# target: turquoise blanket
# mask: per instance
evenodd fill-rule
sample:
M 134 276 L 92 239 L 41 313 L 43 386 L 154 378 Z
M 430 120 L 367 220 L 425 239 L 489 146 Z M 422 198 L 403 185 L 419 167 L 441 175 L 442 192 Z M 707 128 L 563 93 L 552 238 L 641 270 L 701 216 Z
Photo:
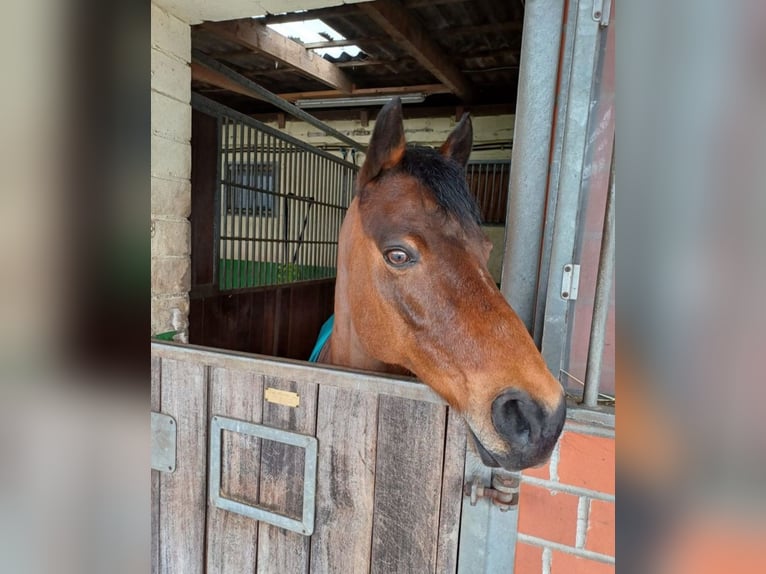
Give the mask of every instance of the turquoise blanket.
M 309 359 L 310 362 L 317 362 L 321 351 L 327 342 L 331 334 L 334 322 L 334 315 L 332 315 L 323 325 L 320 330 L 319 336 L 314 348 Z

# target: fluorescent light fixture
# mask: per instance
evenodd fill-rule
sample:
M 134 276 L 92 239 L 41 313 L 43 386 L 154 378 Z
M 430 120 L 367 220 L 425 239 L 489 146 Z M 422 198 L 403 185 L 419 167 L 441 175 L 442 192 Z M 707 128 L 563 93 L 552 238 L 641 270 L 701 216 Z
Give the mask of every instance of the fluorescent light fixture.
M 295 105 L 300 108 L 318 108 L 381 105 L 386 103 L 396 96 L 390 95 L 373 96 L 346 97 L 334 98 L 300 99 L 295 101 Z M 421 93 L 412 93 L 410 94 L 404 94 L 399 96 L 403 104 L 412 103 L 422 103 L 425 99 L 425 95 Z

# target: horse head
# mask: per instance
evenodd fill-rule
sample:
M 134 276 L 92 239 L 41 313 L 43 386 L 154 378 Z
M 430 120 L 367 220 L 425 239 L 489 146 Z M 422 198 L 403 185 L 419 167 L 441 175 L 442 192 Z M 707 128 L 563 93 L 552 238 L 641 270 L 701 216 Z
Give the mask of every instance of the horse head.
M 378 115 L 365 160 L 356 180 L 356 193 L 343 222 L 339 240 L 334 329 L 320 361 L 383 372 L 412 373 L 431 387 L 465 417 L 484 464 L 517 470 L 545 462 L 562 430 L 565 418 L 565 398 L 560 383 L 551 375 L 527 330 L 502 295 L 486 267 L 492 246 L 481 229 L 479 212 L 466 184 L 465 168 L 472 146 L 472 122 L 466 113 L 439 150 L 406 144 L 399 98 L 388 103 Z

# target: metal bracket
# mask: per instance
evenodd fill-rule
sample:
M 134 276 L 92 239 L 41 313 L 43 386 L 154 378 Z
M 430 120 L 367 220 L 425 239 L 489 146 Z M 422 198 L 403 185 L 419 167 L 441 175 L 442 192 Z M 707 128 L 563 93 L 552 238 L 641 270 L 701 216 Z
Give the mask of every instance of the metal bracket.
M 161 472 L 174 472 L 176 467 L 176 423 L 173 417 L 165 414 L 155 412 L 151 412 L 151 468 Z
M 580 265 L 569 263 L 567 263 L 563 269 L 561 292 L 562 299 L 567 300 L 576 300 L 578 295 L 580 270 Z
M 464 495 L 470 497 L 470 502 L 472 506 L 476 505 L 479 498 L 489 498 L 499 508 L 501 512 L 505 512 L 518 505 L 519 487 L 520 483 L 518 477 L 503 475 L 493 471 L 492 480 L 492 487 L 487 487 L 482 485 L 479 478 L 475 477 L 470 483 L 464 485 Z
M 218 508 L 243 515 L 253 519 L 308 536 L 314 532 L 317 462 L 317 438 L 270 427 L 220 416 L 213 416 L 211 421 L 209 471 L 209 501 Z M 301 521 L 261 507 L 226 498 L 221 495 L 221 470 L 222 450 L 221 443 L 223 430 L 254 436 L 263 439 L 305 448 L 303 491 L 303 507 Z
M 611 8 L 611 0 L 594 0 L 592 16 L 594 21 L 599 22 L 601 28 L 607 27 L 609 23 L 610 12 Z

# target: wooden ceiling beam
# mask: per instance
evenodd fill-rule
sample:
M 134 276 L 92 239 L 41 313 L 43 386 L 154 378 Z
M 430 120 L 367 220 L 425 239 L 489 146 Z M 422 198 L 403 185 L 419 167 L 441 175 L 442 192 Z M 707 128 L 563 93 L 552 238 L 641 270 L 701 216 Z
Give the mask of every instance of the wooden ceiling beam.
M 369 106 L 365 108 L 325 109 L 312 109 L 312 114 L 323 121 L 346 120 L 359 120 L 361 111 L 365 109 L 369 110 L 369 119 L 373 121 L 381 106 Z M 404 113 L 406 118 L 431 118 L 444 117 L 453 118 L 456 110 L 455 104 L 435 107 L 405 106 Z M 515 113 L 515 106 L 513 102 L 499 104 L 489 104 L 466 106 L 465 110 L 470 111 L 472 117 Z M 277 121 L 276 112 L 265 112 L 252 109 L 241 110 L 255 119 L 265 122 Z
M 395 0 L 378 0 L 374 2 L 364 2 L 356 5 L 364 12 L 422 65 L 440 81 L 446 85 L 464 101 L 471 101 L 473 90 L 471 83 L 448 58 L 441 47 L 432 40 L 428 31 L 423 28 L 418 21 L 411 16 L 401 4 Z
M 305 75 L 341 92 L 350 93 L 353 87 L 351 80 L 337 67 L 317 54 L 308 50 L 299 43 L 289 39 L 261 24 L 252 20 L 239 20 L 228 22 L 207 22 L 200 25 L 207 31 L 217 36 L 259 53 L 265 54 Z
M 448 87 L 441 84 L 423 84 L 421 85 L 398 86 L 392 87 L 362 88 L 353 90 L 350 96 L 401 95 L 411 93 L 422 93 L 426 95 L 445 93 L 452 93 Z M 287 93 L 277 94 L 282 98 L 289 101 L 294 101 L 300 99 L 314 99 L 325 98 L 346 97 L 347 95 L 335 90 L 317 91 Z
M 370 58 L 362 60 L 351 60 L 344 62 L 339 62 L 335 65 L 341 68 L 353 68 L 371 66 L 389 66 L 407 61 L 413 61 L 412 58 L 407 57 L 405 58 L 394 59 L 388 58 L 386 59 Z
M 285 93 L 276 94 L 282 99 L 293 102 L 299 99 L 312 99 L 354 96 L 392 95 L 399 95 L 409 93 L 421 93 L 428 95 L 452 92 L 449 88 L 441 84 L 422 84 L 419 85 L 354 89 L 350 94 L 335 90 L 326 90 Z M 256 93 L 216 71 L 206 67 L 196 62 L 191 62 L 192 80 L 242 95 L 265 101 Z
M 357 45 L 365 43 L 377 43 L 391 40 L 391 38 L 382 36 L 372 36 L 368 38 L 359 38 L 352 40 L 335 40 L 324 42 L 315 42 L 302 45 L 308 50 L 313 50 L 319 48 L 328 48 Z M 491 30 L 508 29 L 504 26 L 498 28 L 496 24 L 486 24 L 482 26 L 466 26 L 462 28 L 453 28 L 449 30 L 450 35 L 459 34 L 484 33 Z M 334 64 L 340 68 L 354 66 L 366 66 L 399 62 L 402 58 L 385 60 L 369 58 L 365 60 L 350 60 L 346 62 L 338 62 Z M 518 57 L 519 49 L 502 48 L 497 50 L 488 50 L 476 51 L 460 56 L 464 59 L 501 55 L 511 53 Z M 253 50 L 243 49 L 241 50 L 226 50 L 219 52 L 210 52 L 209 56 L 217 60 L 235 58 L 252 54 Z M 438 33 L 437 29 L 432 33 Z
M 222 74 L 198 63 L 193 61 L 191 64 L 191 76 L 193 81 L 201 82 L 235 93 L 263 101 L 265 101 L 260 95 L 253 91 L 249 90 L 245 87 Z
M 326 41 L 302 44 L 307 49 L 317 49 L 335 47 L 342 47 L 354 45 L 377 43 L 384 41 L 390 41 L 390 38 L 386 36 L 369 36 L 371 37 L 354 38 L 350 39 Z

